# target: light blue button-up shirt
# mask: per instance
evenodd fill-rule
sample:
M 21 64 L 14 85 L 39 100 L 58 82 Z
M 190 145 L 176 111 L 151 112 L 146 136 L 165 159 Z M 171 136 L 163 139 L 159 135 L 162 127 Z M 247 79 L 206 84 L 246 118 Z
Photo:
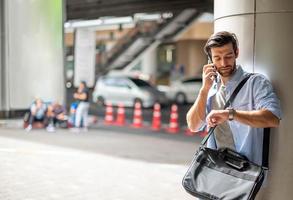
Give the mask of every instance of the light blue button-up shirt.
M 231 107 L 232 107 L 236 110 L 241 110 L 248 111 L 255 110 L 266 109 L 270 111 L 277 117 L 281 120 L 281 113 L 280 102 L 278 98 L 274 92 L 271 84 L 263 75 L 259 74 L 253 74 L 248 80 L 239 92 L 232 103 Z M 236 151 L 247 157 L 251 161 L 255 163 L 260 165 L 262 164 L 263 136 L 264 128 L 255 128 L 236 121 L 228 121 L 232 132 L 235 145 Z M 238 85 L 248 74 L 248 73 L 243 70 L 241 66 L 237 66 L 236 71 L 231 78 L 226 84 L 226 102 L 234 90 Z M 220 83 L 221 82 L 216 82 L 209 92 L 207 104 L 207 113 L 211 112 L 211 100 L 214 96 Z M 213 135 L 209 139 L 207 145 L 210 148 L 216 148 L 216 144 Z

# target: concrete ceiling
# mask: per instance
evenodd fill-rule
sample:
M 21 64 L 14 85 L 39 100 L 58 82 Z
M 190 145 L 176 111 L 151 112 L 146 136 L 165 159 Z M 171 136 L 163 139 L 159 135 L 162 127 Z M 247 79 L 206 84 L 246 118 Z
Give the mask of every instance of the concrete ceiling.
M 187 8 L 195 8 L 199 12 L 213 12 L 213 0 L 66 0 L 66 21 L 72 20 L 89 19 L 96 19 L 100 17 L 111 16 L 119 17 L 120 16 L 130 16 L 136 13 L 146 13 L 167 12 L 171 12 L 176 13 L 181 11 Z

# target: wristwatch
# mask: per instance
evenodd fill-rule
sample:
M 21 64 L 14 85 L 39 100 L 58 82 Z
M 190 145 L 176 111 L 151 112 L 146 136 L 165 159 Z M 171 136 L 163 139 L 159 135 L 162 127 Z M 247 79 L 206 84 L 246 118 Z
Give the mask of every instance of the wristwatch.
M 228 118 L 230 122 L 231 121 L 234 120 L 235 110 L 232 108 L 227 108 L 227 109 L 229 112 Z

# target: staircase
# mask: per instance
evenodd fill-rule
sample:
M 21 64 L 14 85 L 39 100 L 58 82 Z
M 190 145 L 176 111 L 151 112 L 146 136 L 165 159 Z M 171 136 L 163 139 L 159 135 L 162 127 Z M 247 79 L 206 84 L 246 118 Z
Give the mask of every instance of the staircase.
M 134 59 L 144 52 L 147 48 L 157 46 L 163 42 L 172 38 L 186 27 L 201 14 L 194 9 L 186 9 L 172 18 L 154 28 L 154 29 L 147 32 L 142 32 L 135 28 L 132 32 L 129 33 L 130 37 L 127 38 L 120 43 L 118 43 L 108 55 L 108 59 L 105 65 L 107 71 L 113 69 L 121 69 L 125 67 L 131 63 Z

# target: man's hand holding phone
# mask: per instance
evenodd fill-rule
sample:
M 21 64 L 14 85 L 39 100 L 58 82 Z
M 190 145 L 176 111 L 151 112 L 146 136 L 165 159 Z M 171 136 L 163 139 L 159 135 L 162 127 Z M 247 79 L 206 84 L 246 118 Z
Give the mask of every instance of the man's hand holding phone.
M 214 63 L 209 63 L 211 64 L 204 65 L 203 70 L 202 76 L 203 82 L 203 89 L 207 91 L 210 89 L 213 84 L 213 82 L 217 76 L 217 72 L 214 65 L 212 64 Z

